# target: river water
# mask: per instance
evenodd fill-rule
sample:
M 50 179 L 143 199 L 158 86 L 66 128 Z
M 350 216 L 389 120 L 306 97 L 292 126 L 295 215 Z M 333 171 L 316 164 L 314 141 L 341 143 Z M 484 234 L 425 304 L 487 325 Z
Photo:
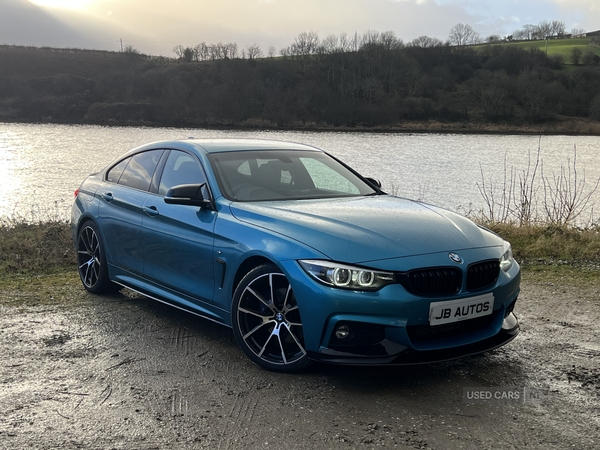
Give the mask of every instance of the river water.
M 379 179 L 387 192 L 409 198 L 421 200 L 463 213 L 488 209 L 478 187 L 482 182 L 494 184 L 497 198 L 512 170 L 515 176 L 522 176 L 531 160 L 531 171 L 539 153 L 540 161 L 536 178 L 539 202 L 543 200 L 542 167 L 544 177 L 550 181 L 564 170 L 565 175 L 574 176 L 573 168 L 577 169 L 579 188 L 588 193 L 600 177 L 600 137 L 584 136 L 461 135 L 453 134 L 357 133 L 279 131 L 215 130 L 131 127 L 114 127 L 44 124 L 0 124 L 0 217 L 40 220 L 46 217 L 68 218 L 74 191 L 88 174 L 98 171 L 124 152 L 139 145 L 158 140 L 195 138 L 262 138 L 300 142 L 317 146 L 341 159 L 364 175 Z M 592 202 L 600 207 L 600 189 L 593 194 Z M 582 220 L 587 221 L 593 212 L 590 204 Z M 585 187 L 580 185 L 585 176 Z M 574 166 L 575 148 L 577 161 Z

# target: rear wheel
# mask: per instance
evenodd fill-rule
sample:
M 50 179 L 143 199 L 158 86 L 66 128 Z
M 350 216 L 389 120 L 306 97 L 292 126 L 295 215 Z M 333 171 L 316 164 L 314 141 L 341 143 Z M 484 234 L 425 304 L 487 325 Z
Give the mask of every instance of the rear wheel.
M 95 294 L 100 294 L 118 290 L 118 286 L 111 282 L 109 278 L 104 246 L 95 223 L 88 221 L 83 224 L 79 230 L 77 244 L 77 251 L 78 271 L 82 282 L 86 290 Z
M 309 361 L 304 345 L 304 339 L 300 313 L 291 285 L 284 274 L 275 265 L 269 264 L 260 266 L 252 270 L 241 280 L 234 294 L 232 305 L 232 322 L 234 334 L 237 341 L 247 355 L 258 365 L 269 370 L 281 372 L 293 372 L 304 368 Z

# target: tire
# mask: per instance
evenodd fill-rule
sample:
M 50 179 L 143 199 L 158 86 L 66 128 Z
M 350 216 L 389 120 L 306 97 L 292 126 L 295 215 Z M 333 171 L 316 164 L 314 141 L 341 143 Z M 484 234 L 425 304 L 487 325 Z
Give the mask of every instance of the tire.
M 85 289 L 94 294 L 100 294 L 114 292 L 119 289 L 118 286 L 111 282 L 108 275 L 108 270 L 104 247 L 96 224 L 91 221 L 87 221 L 81 227 L 78 233 L 77 244 L 77 254 L 78 270 L 80 277 Z
M 232 304 L 232 324 L 235 337 L 239 345 L 250 359 L 264 369 L 279 372 L 296 372 L 306 367 L 310 361 L 304 347 L 303 331 L 299 308 L 289 282 L 283 273 L 273 264 L 259 266 L 252 270 L 241 280 L 234 293 Z

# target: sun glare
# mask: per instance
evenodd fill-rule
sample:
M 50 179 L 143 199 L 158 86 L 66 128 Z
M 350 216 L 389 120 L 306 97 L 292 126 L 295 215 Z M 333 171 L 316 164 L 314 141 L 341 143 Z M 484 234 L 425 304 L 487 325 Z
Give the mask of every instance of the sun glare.
M 39 6 L 52 7 L 56 8 L 77 9 L 81 9 L 85 8 L 85 7 L 94 0 L 30 0 L 30 2 Z

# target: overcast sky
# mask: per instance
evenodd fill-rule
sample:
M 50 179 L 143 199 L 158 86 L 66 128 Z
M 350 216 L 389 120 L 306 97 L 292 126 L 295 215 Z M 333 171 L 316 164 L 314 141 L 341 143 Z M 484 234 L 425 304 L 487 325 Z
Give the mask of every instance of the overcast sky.
M 405 42 L 425 34 L 446 41 L 452 26 L 458 23 L 468 23 L 484 37 L 494 34 L 505 36 L 527 24 L 536 24 L 543 20 L 559 20 L 565 22 L 568 31 L 576 27 L 590 31 L 600 29 L 600 0 L 169 0 L 0 0 L 0 44 L 8 44 L 120 50 L 120 40 L 146 54 L 174 56 L 172 50 L 175 45 L 193 46 L 199 43 L 236 42 L 240 48 L 256 43 L 266 51 L 271 45 L 278 50 L 290 45 L 298 34 L 304 31 L 315 31 L 323 38 L 330 34 L 364 32 L 368 30 L 392 31 Z

